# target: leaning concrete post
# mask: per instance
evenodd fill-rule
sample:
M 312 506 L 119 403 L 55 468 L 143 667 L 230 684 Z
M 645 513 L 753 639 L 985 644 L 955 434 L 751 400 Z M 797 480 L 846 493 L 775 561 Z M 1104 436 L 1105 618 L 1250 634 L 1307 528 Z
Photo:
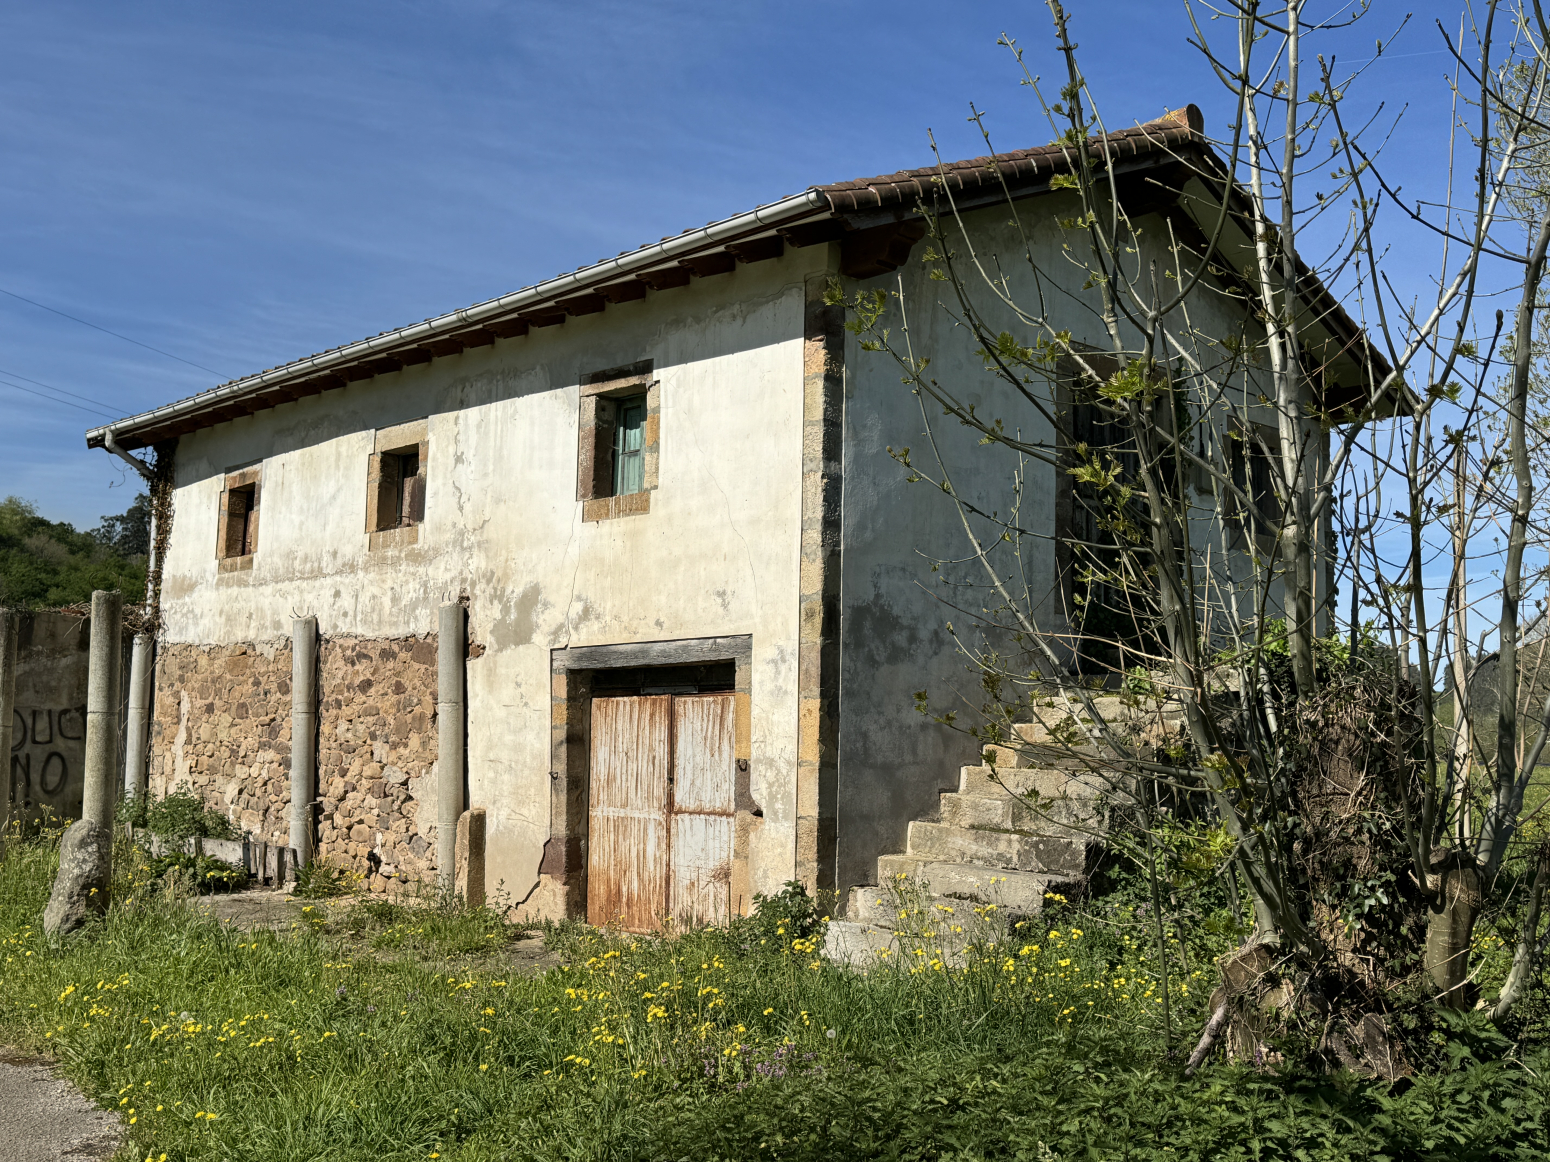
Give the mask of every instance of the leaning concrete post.
M 137 798 L 146 795 L 149 728 L 153 666 L 153 637 L 142 632 L 133 638 L 125 746 L 124 793 L 127 798 Z
M 110 830 L 114 812 L 119 722 L 119 705 L 122 640 L 122 596 L 118 592 L 96 591 L 92 594 L 83 804 L 82 817 Z
M 315 786 L 317 734 L 317 620 L 309 616 L 293 620 L 292 633 L 293 671 L 292 678 L 292 695 L 290 809 L 290 843 L 297 868 L 308 866 L 312 856 L 312 804 Z
M 14 697 L 20 618 L 15 611 L 0 609 L 0 764 L 4 764 L 4 776 L 7 788 L 7 812 L 11 809 L 15 789 L 10 769 L 13 742 Z
M 459 602 L 440 606 L 438 630 L 438 683 L 437 706 L 438 755 L 437 871 L 439 885 L 449 891 L 455 890 L 457 824 L 463 809 L 465 718 L 465 609 Z

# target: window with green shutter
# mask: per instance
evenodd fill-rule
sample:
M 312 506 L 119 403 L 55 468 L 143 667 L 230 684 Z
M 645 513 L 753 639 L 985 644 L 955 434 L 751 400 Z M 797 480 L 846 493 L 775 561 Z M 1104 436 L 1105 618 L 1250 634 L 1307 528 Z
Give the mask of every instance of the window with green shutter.
M 645 434 L 647 410 L 647 396 L 641 395 L 619 400 L 614 440 L 614 495 L 626 495 L 641 492 L 645 487 Z

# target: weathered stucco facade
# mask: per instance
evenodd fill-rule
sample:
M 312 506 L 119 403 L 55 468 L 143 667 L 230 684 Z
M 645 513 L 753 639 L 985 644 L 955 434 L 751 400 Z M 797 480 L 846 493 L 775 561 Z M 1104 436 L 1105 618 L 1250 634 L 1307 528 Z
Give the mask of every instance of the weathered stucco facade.
M 767 778 L 796 764 L 804 323 L 810 273 L 822 276 L 827 247 L 732 271 L 706 282 L 182 437 L 177 454 L 176 513 L 165 568 L 152 769 L 168 788 L 185 778 L 282 841 L 288 793 L 290 651 L 285 639 L 293 609 L 316 614 L 323 639 L 319 776 L 327 810 L 383 777 L 374 767 L 410 769 L 419 759 L 368 758 L 361 772 L 362 747 L 396 743 L 377 691 L 406 680 L 403 655 L 379 659 L 382 643 L 434 634 L 437 606 L 466 595 L 473 657 L 468 658 L 468 800 L 488 810 L 489 879 L 516 900 L 533 893 L 550 829 L 550 651 L 585 646 L 744 635 L 752 638 L 751 784 L 763 814 L 749 841 L 755 850 L 753 892 L 792 878 L 797 797 L 789 779 Z M 661 396 L 661 485 L 650 494 L 650 512 L 586 522 L 576 497 L 580 388 L 585 375 L 650 358 Z M 367 466 L 376 430 L 426 417 L 428 456 L 425 518 L 415 545 L 372 548 L 366 527 Z M 250 568 L 225 572 L 215 554 L 225 474 L 238 466 L 262 465 L 261 526 Z M 335 824 L 321 823 L 320 857 L 344 853 L 358 871 L 368 854 L 422 879 L 428 869 L 416 853 L 394 860 L 377 850 L 365 804 Z M 424 668 L 429 687 L 407 684 L 425 703 L 424 724 L 408 730 L 424 763 L 413 769 L 409 803 L 435 800 L 434 644 Z M 350 690 L 332 679 L 330 659 L 368 638 Z M 434 818 L 399 809 L 409 827 L 400 851 L 420 840 L 433 846 Z M 348 719 L 364 734 L 336 746 L 333 719 Z M 233 666 L 253 675 L 223 687 L 207 670 Z M 749 471 L 748 448 L 760 448 L 758 471 Z
M 916 712 L 915 691 L 943 700 L 974 682 L 949 634 L 931 557 L 962 556 L 959 517 L 938 491 L 910 484 L 890 450 L 922 445 L 923 415 L 889 358 L 861 351 L 825 288 L 900 290 L 913 305 L 912 338 L 967 402 L 993 407 L 991 376 L 936 303 L 936 284 L 912 254 L 934 170 L 815 189 L 498 300 L 290 364 L 88 434 L 109 451 L 153 446 L 175 457 L 171 528 L 166 532 L 151 774 L 158 790 L 189 784 L 256 837 L 284 843 L 290 802 L 291 620 L 315 616 L 320 640 L 314 827 L 317 857 L 358 870 L 374 890 L 415 890 L 435 881 L 440 778 L 437 664 L 455 660 L 466 683 L 466 785 L 455 799 L 487 812 L 487 891 L 517 909 L 552 916 L 586 913 L 589 821 L 642 814 L 597 801 L 592 709 L 597 698 L 629 696 L 672 716 L 677 699 L 718 698 L 724 733 L 705 743 L 726 780 L 695 823 L 726 837 L 711 878 L 736 913 L 793 877 L 844 898 L 974 755 L 970 740 Z M 1026 204 L 1046 270 L 1061 269 L 1059 214 L 1072 212 L 1069 194 L 1048 191 L 1060 152 L 1027 150 L 999 177 L 979 160 L 954 168 L 968 228 L 990 245 L 1015 242 L 1000 201 L 1006 172 Z M 955 423 L 934 432 L 965 499 L 1004 512 L 1011 502 L 1008 466 Z M 1058 616 L 1054 467 L 1028 466 L 1023 524 L 1049 539 L 1049 552 L 1019 565 L 1024 583 Z M 1168 120 L 1123 138 L 1135 158 L 1196 145 L 1188 120 Z M 460 601 L 467 609 L 467 643 L 437 640 L 438 609 Z M 694 769 L 669 732 L 655 779 Z M 1073 310 L 1072 334 L 1097 343 L 1093 320 Z M 1012 294 L 1035 293 L 1027 271 L 1012 274 Z M 608 472 L 635 455 L 627 488 Z

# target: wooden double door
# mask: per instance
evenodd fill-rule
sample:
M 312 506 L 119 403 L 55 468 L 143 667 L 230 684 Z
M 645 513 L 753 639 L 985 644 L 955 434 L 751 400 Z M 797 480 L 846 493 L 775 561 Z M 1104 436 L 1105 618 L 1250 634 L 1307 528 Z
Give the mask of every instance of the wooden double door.
M 733 693 L 603 697 L 592 701 L 591 724 L 587 905 L 591 924 L 615 923 L 630 931 L 651 931 L 669 920 L 677 927 L 726 923 L 729 918 L 735 794 L 735 713 Z

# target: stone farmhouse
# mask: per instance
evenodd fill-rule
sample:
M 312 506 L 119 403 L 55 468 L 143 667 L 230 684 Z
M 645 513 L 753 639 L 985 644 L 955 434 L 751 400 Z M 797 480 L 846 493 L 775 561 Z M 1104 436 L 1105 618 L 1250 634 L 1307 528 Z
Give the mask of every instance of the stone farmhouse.
M 87 444 L 124 456 L 151 448 L 172 483 L 157 532 L 160 620 L 142 727 L 130 726 L 129 780 L 163 793 L 186 783 L 253 837 L 359 871 L 375 891 L 403 891 L 450 876 L 451 826 L 467 811 L 484 810 L 487 891 L 528 913 L 650 928 L 666 915 L 683 922 L 723 920 L 792 878 L 839 895 L 875 880 L 878 857 L 904 849 L 910 822 L 932 817 L 961 765 L 978 761 L 970 740 L 916 712 L 913 692 L 971 685 L 922 552 L 959 553 L 958 515 L 933 490 L 910 486 L 888 449 L 921 443 L 921 412 L 887 357 L 862 352 L 825 287 L 902 289 L 918 305 L 911 337 L 970 398 L 990 377 L 941 311 L 917 245 L 926 231 L 919 207 L 950 194 L 976 236 L 1017 251 L 1005 197 L 1019 201 L 1046 270 L 1061 266 L 1059 218 L 1075 213 L 1075 194 L 1050 185 L 1070 164 L 1058 145 L 810 189 L 510 294 L 289 363 L 87 432 Z M 1132 214 L 1167 215 L 1174 236 L 1205 246 L 1205 215 L 1221 195 L 1194 173 L 1212 160 L 1193 107 L 1101 141 Z M 1326 345 L 1325 392 L 1361 391 L 1360 332 L 1324 295 L 1307 326 Z M 1059 609 L 1060 484 L 1053 469 L 1030 466 L 1024 511 L 1053 546 L 1029 579 Z M 964 467 L 958 490 L 988 507 L 1005 509 L 1010 485 L 995 458 L 972 458 L 970 433 L 942 429 L 937 436 Z M 1072 306 L 1072 334 L 1099 343 L 1096 321 Z M 1237 327 L 1227 297 L 1199 326 Z

